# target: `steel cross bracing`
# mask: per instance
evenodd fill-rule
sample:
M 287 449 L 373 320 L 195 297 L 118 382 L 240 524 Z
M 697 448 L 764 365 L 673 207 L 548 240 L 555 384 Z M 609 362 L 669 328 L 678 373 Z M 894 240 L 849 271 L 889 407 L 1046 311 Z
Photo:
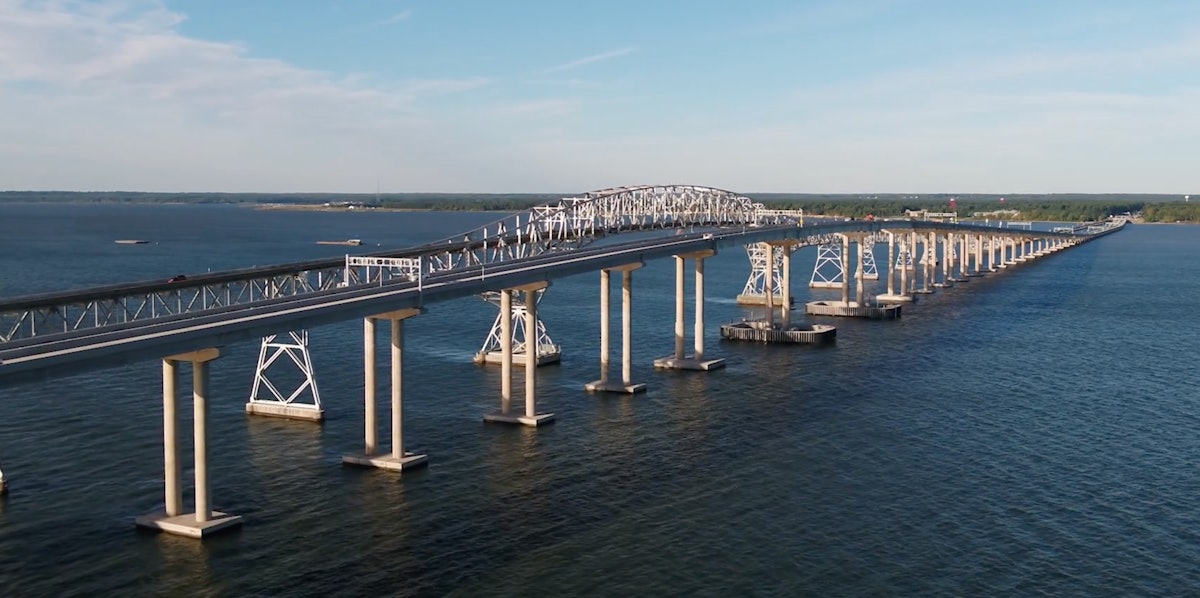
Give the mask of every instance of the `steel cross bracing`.
M 751 272 L 741 295 L 746 296 L 765 296 L 765 288 L 767 268 L 766 243 L 753 243 L 744 245 L 751 265 Z M 790 245 L 783 246 L 776 246 L 773 252 L 773 263 L 771 268 L 773 296 L 781 297 L 783 286 L 783 262 L 784 252 L 795 252 L 801 245 Z
M 873 254 L 873 250 L 875 243 L 873 236 L 869 236 L 860 241 L 863 248 L 863 278 L 869 280 L 879 280 L 879 274 L 876 262 Z
M 182 281 L 168 285 L 133 285 L 160 287 L 144 292 L 124 292 L 120 289 L 84 300 L 33 306 L 27 308 L 0 311 L 0 343 L 41 335 L 69 332 L 82 329 L 107 327 L 126 323 L 219 309 L 258 301 L 334 288 L 340 281 L 342 267 L 323 270 L 273 273 L 243 278 L 227 279 L 207 284 L 199 285 Z
M 818 251 L 812 275 L 809 284 L 810 288 L 832 288 L 842 286 L 845 275 L 842 259 L 842 248 L 840 239 L 835 239 L 828 243 L 823 243 L 818 246 Z
M 249 399 L 251 403 L 271 403 L 285 405 L 291 405 L 307 391 L 311 395 L 312 403 L 303 405 L 319 411 L 321 407 L 320 398 L 308 344 L 308 331 L 292 331 L 287 334 L 292 341 L 278 340 L 278 334 L 264 337 L 261 344 L 255 376 Z M 272 365 L 276 365 L 280 357 L 286 355 L 303 378 L 296 388 L 286 396 L 280 391 L 278 386 L 270 380 L 268 373 Z M 260 394 L 265 389 L 270 396 Z
M 494 353 L 499 354 L 502 350 L 502 311 L 499 291 L 485 294 L 483 298 L 494 305 L 500 310 L 486 339 L 476 356 L 474 361 L 483 363 L 488 355 Z M 525 326 L 526 307 L 523 299 L 514 296 L 511 307 L 511 331 L 512 353 L 528 355 L 526 344 L 528 337 Z M 536 320 L 535 349 L 535 358 L 540 358 L 545 355 L 557 354 L 562 350 L 549 336 L 542 320 L 539 316 Z M 535 301 L 540 305 L 545 289 L 535 292 Z

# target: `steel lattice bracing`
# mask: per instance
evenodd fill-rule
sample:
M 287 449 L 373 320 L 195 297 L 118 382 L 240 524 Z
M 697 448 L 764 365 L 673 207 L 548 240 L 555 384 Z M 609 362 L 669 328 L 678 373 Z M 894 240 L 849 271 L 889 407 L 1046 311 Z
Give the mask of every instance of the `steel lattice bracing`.
M 496 263 L 545 253 L 580 248 L 600 237 L 628 231 L 734 225 L 753 226 L 803 221 L 801 211 L 769 210 L 746 197 L 727 191 L 697 185 L 623 187 L 594 191 L 509 216 L 478 229 L 418 247 L 342 260 L 323 260 L 244 271 L 203 275 L 170 283 L 144 282 L 84 291 L 71 298 L 39 301 L 37 296 L 15 301 L 13 306 L 0 306 L 0 343 L 38 336 L 175 316 L 332 289 L 367 284 L 381 284 L 394 279 L 412 280 L 421 271 L 431 273 Z M 371 264 L 372 258 L 392 258 L 389 264 Z M 393 260 L 411 260 L 402 264 Z
M 845 280 L 845 273 L 842 261 L 842 248 L 840 239 L 835 239 L 830 242 L 820 244 L 809 285 L 812 288 L 840 288 Z
M 753 226 L 803 220 L 801 211 L 768 210 L 748 198 L 728 191 L 698 186 L 675 185 L 622 187 L 589 192 L 580 196 L 563 198 L 557 204 L 536 207 L 526 212 L 515 214 L 472 231 L 424 246 L 434 250 L 425 254 L 431 272 L 481 265 L 537 255 L 547 252 L 580 248 L 603 236 L 624 232 L 660 229 L 734 225 Z
M 751 271 L 744 289 L 739 297 L 765 297 L 766 279 L 768 270 L 766 244 L 760 243 L 744 245 L 751 265 Z M 774 248 L 771 268 L 773 297 L 782 298 L 783 282 L 783 270 L 784 252 L 795 252 L 800 245 L 787 245 Z
M 297 399 L 307 394 L 313 402 L 301 404 L 315 410 L 320 410 L 321 403 L 308 344 L 308 331 L 288 332 L 289 341 L 278 339 L 278 335 L 271 335 L 263 338 L 261 345 L 254 381 L 250 395 L 250 402 L 266 403 L 282 405 L 293 405 Z M 290 392 L 285 396 L 277 384 L 270 379 L 269 372 L 272 366 L 285 367 L 287 362 L 277 363 L 285 355 L 302 377 L 302 381 Z
M 521 364 L 528 355 L 528 336 L 525 326 L 526 307 L 523 300 L 515 296 L 512 301 L 511 312 L 512 329 L 511 333 L 512 349 L 513 353 L 521 357 Z M 480 350 L 473 359 L 477 363 L 499 362 L 498 358 L 502 350 L 502 313 L 498 313 L 489 334 Z M 536 356 L 539 364 L 558 361 L 562 350 L 549 336 L 542 320 L 539 316 L 536 320 L 535 340 Z M 500 292 L 486 293 L 483 298 L 501 310 Z M 536 302 L 540 305 L 545 289 L 536 292 Z
M 879 280 L 879 274 L 876 262 L 873 254 L 874 242 L 870 237 L 860 242 L 863 248 L 863 278 L 869 280 Z

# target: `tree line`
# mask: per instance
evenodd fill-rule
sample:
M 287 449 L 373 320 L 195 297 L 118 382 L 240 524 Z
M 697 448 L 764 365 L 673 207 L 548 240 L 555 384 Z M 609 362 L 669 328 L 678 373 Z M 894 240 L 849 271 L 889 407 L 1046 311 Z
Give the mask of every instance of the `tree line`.
M 1200 202 L 1185 201 L 1183 196 L 1154 194 L 1017 194 L 1008 195 L 954 194 L 918 195 L 914 194 L 754 194 L 752 198 L 773 209 L 803 209 L 806 213 L 855 218 L 903 216 L 906 210 L 941 212 L 956 211 L 962 218 L 978 215 L 1000 219 L 1075 222 L 1100 220 L 1113 215 L 1140 213 L 1146 222 L 1200 222 Z M 318 205 L 326 203 L 395 209 L 422 210 L 515 212 L 555 202 L 567 194 L 462 194 L 440 193 L 360 194 L 310 193 L 197 193 L 17 191 L 0 192 L 0 201 L 117 203 L 217 203 Z

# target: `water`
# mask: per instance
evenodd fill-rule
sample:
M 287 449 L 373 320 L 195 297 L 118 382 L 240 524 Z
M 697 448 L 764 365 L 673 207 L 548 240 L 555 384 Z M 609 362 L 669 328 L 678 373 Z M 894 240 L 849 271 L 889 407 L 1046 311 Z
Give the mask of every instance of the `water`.
M 634 272 L 634 381 L 648 383 L 649 392 L 633 397 L 588 395 L 581 385 L 598 377 L 597 275 L 556 280 L 540 310 L 552 337 L 563 346 L 563 364 L 539 370 L 539 408 L 557 413 L 557 424 L 537 430 L 481 424 L 480 415 L 498 407 L 498 369 L 470 364 L 494 317 L 494 308 L 475 298 L 438 304 L 406 325 L 405 424 L 406 448 L 430 454 L 430 467 L 402 475 L 341 467 L 340 455 L 361 450 L 361 324 L 352 321 L 311 331 L 327 421 L 321 425 L 244 416 L 257 344 L 230 345 L 213 365 L 210 476 L 215 507 L 245 516 L 244 528 L 203 542 L 134 530 L 133 517 L 162 507 L 161 371 L 156 361 L 5 389 L 0 397 L 0 460 L 13 489 L 0 503 L 0 596 L 652 595 L 1184 595 L 1200 586 L 1200 477 L 1193 307 L 1200 292 L 1200 227 L 1137 225 L 1098 241 L 923 298 L 895 322 L 839 320 L 835 347 L 771 347 L 720 342 L 715 324 L 748 315 L 732 302 L 749 272 L 744 253 L 728 251 L 707 262 L 706 346 L 729 363 L 713 373 L 655 372 L 649 363 L 673 348 L 673 267 L 667 260 Z M 55 206 L 0 204 L 0 297 L 341 254 L 353 248 L 314 245 L 317 239 L 359 238 L 386 248 L 439 238 L 496 219 L 490 214 L 259 212 L 231 206 Z M 816 250 L 808 247 L 794 259 L 797 301 L 838 293 L 803 289 Z M 114 246 L 116 238 L 145 238 L 148 245 Z

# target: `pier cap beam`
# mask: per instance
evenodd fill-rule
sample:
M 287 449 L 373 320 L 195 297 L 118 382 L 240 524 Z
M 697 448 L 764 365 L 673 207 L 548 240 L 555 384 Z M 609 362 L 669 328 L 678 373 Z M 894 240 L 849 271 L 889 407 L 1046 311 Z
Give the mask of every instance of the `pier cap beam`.
M 406 308 L 402 309 L 368 316 L 369 318 L 377 320 L 390 320 L 388 321 L 400 320 L 419 315 L 425 312 L 423 308 Z
M 213 347 L 165 357 L 161 358 L 164 360 L 178 362 L 192 362 L 201 363 L 211 361 L 220 357 L 220 352 L 219 348 Z

